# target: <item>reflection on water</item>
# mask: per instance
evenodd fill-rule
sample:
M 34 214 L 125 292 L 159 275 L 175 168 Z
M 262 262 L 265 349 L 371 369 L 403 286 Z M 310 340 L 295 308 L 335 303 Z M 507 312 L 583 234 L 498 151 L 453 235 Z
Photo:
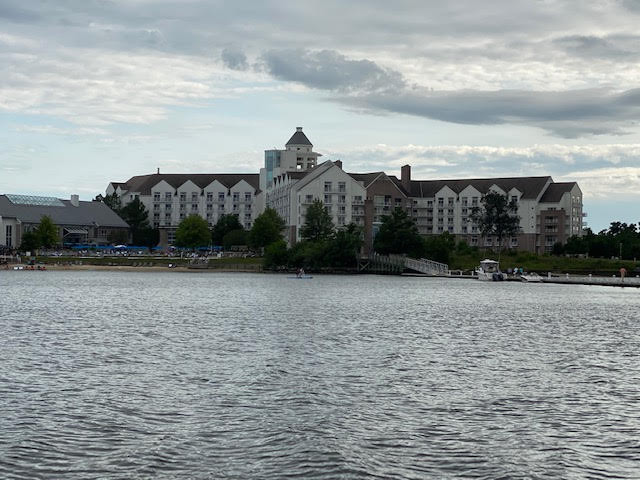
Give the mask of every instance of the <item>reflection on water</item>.
M 318 276 L 305 283 L 277 275 L 86 272 L 0 272 L 0 478 L 328 478 L 639 478 L 640 454 L 639 291 L 597 287 L 484 283 L 475 281 L 373 276 Z

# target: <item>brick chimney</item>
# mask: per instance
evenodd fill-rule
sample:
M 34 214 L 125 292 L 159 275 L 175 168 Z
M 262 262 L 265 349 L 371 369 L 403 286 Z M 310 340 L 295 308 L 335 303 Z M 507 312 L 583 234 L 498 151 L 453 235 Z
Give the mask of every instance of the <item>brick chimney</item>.
M 410 192 L 411 179 L 411 166 L 409 165 L 405 165 L 401 167 L 401 182 L 404 188 L 409 192 Z
M 333 162 L 338 168 L 342 169 L 343 165 L 341 160 L 337 160 Z
M 76 194 L 72 195 L 71 194 L 70 201 L 71 205 L 75 207 L 78 207 L 79 205 L 79 195 L 74 195 Z

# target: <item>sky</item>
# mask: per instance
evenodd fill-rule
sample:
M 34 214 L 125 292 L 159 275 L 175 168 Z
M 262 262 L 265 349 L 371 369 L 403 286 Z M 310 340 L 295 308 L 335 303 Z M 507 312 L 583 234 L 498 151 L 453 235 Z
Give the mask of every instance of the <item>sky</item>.
M 413 179 L 551 175 L 555 181 L 577 181 L 583 191 L 587 225 L 597 232 L 613 221 L 640 223 L 640 0 L 561 1 L 557 0 L 434 1 L 428 0 L 275 1 L 157 0 L 0 0 L 0 192 L 67 197 L 73 193 L 88 201 L 105 190 L 109 182 L 149 173 L 257 173 L 264 161 L 264 149 L 281 148 L 300 125 L 324 160 L 342 159 L 345 170 L 353 172 L 382 171 L 399 176 L 401 165 L 411 164 Z

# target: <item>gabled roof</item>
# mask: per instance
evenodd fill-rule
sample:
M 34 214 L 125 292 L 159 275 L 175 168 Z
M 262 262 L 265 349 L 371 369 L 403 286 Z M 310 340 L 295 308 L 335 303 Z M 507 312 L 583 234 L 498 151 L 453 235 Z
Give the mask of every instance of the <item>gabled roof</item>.
M 313 146 L 312 144 L 303 132 L 300 126 L 296 131 L 285 145 L 285 146 L 294 145 L 298 145 Z
M 131 192 L 137 192 L 143 195 L 150 195 L 153 187 L 163 180 L 176 189 L 188 181 L 191 181 L 199 187 L 204 188 L 216 180 L 223 184 L 226 188 L 231 188 L 243 179 L 257 191 L 259 188 L 259 174 L 150 174 L 148 175 L 134 176 L 124 183 L 124 189 Z
M 80 201 L 77 207 L 72 206 L 70 200 L 60 200 L 61 206 L 30 205 L 14 204 L 4 195 L 0 195 L 0 216 L 9 217 L 18 219 L 24 223 L 33 224 L 39 223 L 43 216 L 49 216 L 55 225 L 92 226 L 129 228 L 126 223 L 104 203 L 95 201 Z
M 546 184 L 553 180 L 548 176 L 542 177 L 525 177 L 503 178 L 468 179 L 456 180 L 440 180 L 418 181 L 411 181 L 410 190 L 409 194 L 413 197 L 434 197 L 437 192 L 446 186 L 458 194 L 470 185 L 483 194 L 487 194 L 491 186 L 496 185 L 508 193 L 513 187 L 522 192 L 522 198 L 529 199 L 536 199 L 543 191 Z
M 570 193 L 573 188 L 578 183 L 574 182 L 559 182 L 550 184 L 540 200 L 540 203 L 556 203 L 562 200 L 562 196 L 566 193 Z
M 359 182 L 362 182 L 364 187 L 366 188 L 377 179 L 380 175 L 384 175 L 384 172 L 378 171 L 380 172 L 362 173 L 348 173 L 353 179 Z

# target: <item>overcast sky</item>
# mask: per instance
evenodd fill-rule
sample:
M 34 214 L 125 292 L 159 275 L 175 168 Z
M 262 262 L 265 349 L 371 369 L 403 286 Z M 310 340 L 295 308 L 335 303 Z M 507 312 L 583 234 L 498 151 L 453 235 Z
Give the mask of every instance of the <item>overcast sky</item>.
M 281 148 L 299 125 L 326 159 L 342 159 L 346 171 L 383 171 L 398 175 L 401 164 L 411 163 L 415 179 L 532 175 L 550 175 L 557 181 L 578 181 L 583 191 L 588 223 L 597 231 L 613 221 L 640 222 L 640 0 L 558 1 L 554 0 L 460 1 L 396 0 L 339 1 L 85 0 L 28 1 L 0 0 L 0 193 L 25 193 L 66 197 L 75 192 L 87 200 L 104 191 L 108 183 L 152 172 L 258 172 L 265 148 Z

